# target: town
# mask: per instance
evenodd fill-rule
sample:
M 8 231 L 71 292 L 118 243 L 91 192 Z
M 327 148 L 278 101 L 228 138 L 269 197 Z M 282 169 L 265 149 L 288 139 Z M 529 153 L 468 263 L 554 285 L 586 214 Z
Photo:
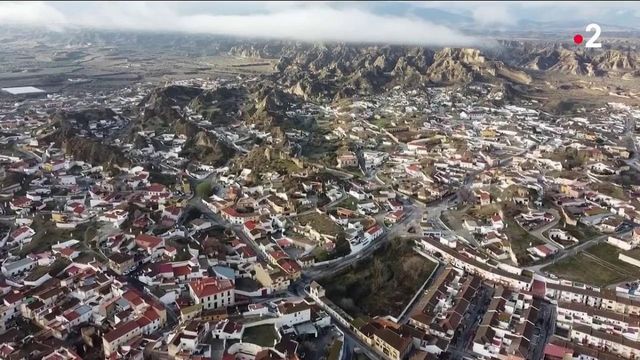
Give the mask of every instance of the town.
M 301 126 L 273 129 L 267 125 L 240 121 L 241 112 L 225 102 L 254 79 L 239 75 L 234 78 L 177 80 L 158 87 L 150 82 L 96 94 L 87 92 L 51 93 L 35 88 L 5 88 L 0 106 L 1 252 L 0 357 L 10 359 L 292 359 L 611 359 L 640 357 L 640 298 L 637 293 L 640 276 L 640 165 L 637 148 L 640 137 L 635 125 L 640 109 L 617 102 L 565 116 L 547 113 L 538 100 L 504 101 L 501 89 L 485 82 L 462 88 L 429 88 L 422 92 L 397 87 L 383 95 L 363 95 L 351 101 L 282 103 L 281 116 Z M 160 121 L 167 113 L 174 117 L 175 124 Z M 217 113 L 215 123 L 205 114 Z

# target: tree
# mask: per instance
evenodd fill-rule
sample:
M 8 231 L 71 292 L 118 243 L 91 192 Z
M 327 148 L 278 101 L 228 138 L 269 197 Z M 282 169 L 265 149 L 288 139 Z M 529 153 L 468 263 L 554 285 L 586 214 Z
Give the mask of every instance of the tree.
M 408 280 L 408 283 L 413 283 L 417 280 L 419 275 L 423 272 L 424 268 L 423 263 L 425 262 L 421 258 L 413 256 L 415 257 L 411 257 L 402 263 L 402 271 L 406 280 Z
M 213 188 L 212 184 L 208 181 L 203 181 L 205 182 L 202 182 L 196 186 L 196 195 L 202 198 L 207 198 L 211 196 Z
M 471 204 L 475 202 L 475 196 L 473 192 L 469 189 L 468 189 L 464 187 L 458 191 L 458 199 L 460 204 L 467 204 L 467 203 Z
M 381 290 L 385 282 L 384 279 L 384 274 L 385 266 L 378 257 L 374 258 L 371 272 L 372 274 L 372 291 L 375 292 Z

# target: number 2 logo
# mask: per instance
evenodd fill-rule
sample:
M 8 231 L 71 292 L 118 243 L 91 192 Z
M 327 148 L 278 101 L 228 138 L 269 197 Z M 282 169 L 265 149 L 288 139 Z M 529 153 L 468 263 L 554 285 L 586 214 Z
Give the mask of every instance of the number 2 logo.
M 601 29 L 599 25 L 594 23 L 587 25 L 586 30 L 588 32 L 590 32 L 595 31 L 594 35 L 586 42 L 585 47 L 588 48 L 601 48 L 602 46 L 601 42 L 596 42 L 598 39 L 601 33 Z

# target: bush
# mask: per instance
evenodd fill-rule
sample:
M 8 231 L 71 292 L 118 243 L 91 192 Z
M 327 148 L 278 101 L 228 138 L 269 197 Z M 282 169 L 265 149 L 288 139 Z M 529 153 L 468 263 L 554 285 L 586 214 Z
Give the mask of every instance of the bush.
M 196 195 L 202 198 L 207 198 L 211 196 L 213 192 L 213 187 L 211 183 L 207 181 L 201 183 L 196 186 Z

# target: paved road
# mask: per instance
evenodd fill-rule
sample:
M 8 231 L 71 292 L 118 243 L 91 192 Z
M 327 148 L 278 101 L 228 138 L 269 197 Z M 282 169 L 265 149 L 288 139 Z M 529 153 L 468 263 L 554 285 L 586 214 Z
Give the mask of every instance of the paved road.
M 317 163 L 310 163 L 308 164 L 322 169 L 327 172 L 332 174 L 343 178 L 346 180 L 354 178 L 354 175 L 350 173 L 337 169 L 325 166 L 325 165 Z
M 347 328 L 333 318 L 333 314 L 329 314 L 332 318 L 334 325 L 344 333 L 344 350 L 343 359 L 351 359 L 353 351 L 357 348 L 372 360 L 383 360 L 383 358 L 379 355 L 368 345 L 364 343 Z M 306 297 L 307 295 L 306 290 L 310 281 L 307 279 L 301 279 L 290 285 L 296 295 L 300 297 Z
M 341 330 L 344 334 L 344 348 L 343 359 L 348 360 L 352 358 L 352 355 L 356 348 L 363 353 L 370 359 L 375 360 L 382 360 L 383 358 L 373 351 L 370 346 L 364 343 L 358 338 L 348 329 L 347 329 L 338 322 L 334 321 L 334 325 Z
M 425 291 L 433 282 L 433 281 L 439 277 L 445 267 L 442 263 L 437 263 L 436 267 L 433 272 L 430 276 L 429 281 L 425 284 L 419 290 L 420 294 L 409 304 L 407 309 L 398 321 L 401 324 L 406 324 L 411 316 L 415 314 L 417 309 L 419 313 L 423 310 L 420 308 L 426 305 L 423 301 L 425 295 Z
M 475 356 L 468 350 L 480 323 L 487 310 L 494 292 L 494 288 L 484 285 L 479 290 L 477 295 L 473 298 L 468 310 L 463 319 L 461 324 L 456 331 L 455 335 L 450 344 L 447 350 L 451 355 L 451 359 L 461 359 L 467 357 L 474 358 Z
M 551 304 L 544 304 L 540 310 L 539 317 L 535 332 L 531 342 L 529 357 L 536 360 L 544 358 L 544 349 L 550 338 L 554 334 L 555 330 L 556 317 L 555 314 L 555 306 Z
M 401 235 L 406 233 L 411 223 L 422 218 L 422 211 L 416 207 L 407 211 L 406 217 L 390 229 L 385 231 L 380 237 L 370 242 L 371 243 L 357 253 L 352 253 L 337 261 L 329 263 L 310 267 L 304 271 L 304 275 L 310 279 L 317 279 L 329 276 L 338 272 L 348 267 L 357 262 L 370 256 L 378 249 L 391 240 Z
M 251 246 L 256 253 L 258 258 L 263 261 L 268 262 L 268 260 L 259 246 L 254 240 L 246 236 L 242 229 L 243 229 L 242 225 L 232 225 L 226 222 L 218 215 L 214 213 L 198 198 L 194 198 L 190 201 L 190 205 L 196 208 L 201 211 L 204 216 L 213 221 L 217 224 L 220 224 L 233 231 L 237 237 L 241 239 L 245 243 Z
M 562 246 L 554 241 L 543 235 L 544 232 L 553 228 L 559 223 L 561 214 L 560 216 L 559 212 L 555 209 L 550 209 L 546 210 L 554 215 L 554 220 L 547 224 L 533 231 L 529 231 L 523 228 L 526 231 L 531 235 L 548 244 L 558 248 L 562 250 Z M 515 225 L 520 226 L 519 223 Z
M 347 199 L 349 195 L 345 193 L 347 192 L 342 191 L 342 196 L 339 198 L 321 207 L 320 210 L 325 211 L 334 207 L 339 204 L 343 201 Z M 299 213 L 296 214 L 289 217 L 289 218 L 293 218 L 303 216 L 310 214 L 317 213 L 317 211 L 315 208 L 310 210 Z

